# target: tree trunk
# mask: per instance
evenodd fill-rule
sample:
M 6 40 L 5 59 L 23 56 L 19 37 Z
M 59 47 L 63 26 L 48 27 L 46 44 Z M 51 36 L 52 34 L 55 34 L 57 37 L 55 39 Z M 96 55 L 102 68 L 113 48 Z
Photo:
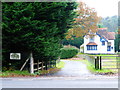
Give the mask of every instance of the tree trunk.
M 30 73 L 33 74 L 34 72 L 34 61 L 32 51 L 30 54 Z

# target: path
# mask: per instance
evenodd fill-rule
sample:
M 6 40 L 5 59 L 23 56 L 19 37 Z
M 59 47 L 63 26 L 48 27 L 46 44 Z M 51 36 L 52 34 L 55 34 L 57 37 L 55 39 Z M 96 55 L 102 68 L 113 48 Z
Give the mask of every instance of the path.
M 87 68 L 86 64 L 83 63 L 79 61 L 67 60 L 60 60 L 66 63 L 65 64 L 64 68 L 63 68 L 58 72 L 54 74 L 51 74 L 51 76 L 86 76 L 95 75 L 91 73 Z

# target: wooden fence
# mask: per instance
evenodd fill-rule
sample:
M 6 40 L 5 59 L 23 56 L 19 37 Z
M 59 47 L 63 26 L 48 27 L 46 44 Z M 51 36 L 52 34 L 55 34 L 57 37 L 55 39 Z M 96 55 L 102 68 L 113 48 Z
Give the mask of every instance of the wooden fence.
M 41 70 L 46 70 L 50 68 L 56 67 L 56 60 L 46 62 L 46 63 L 42 61 L 43 62 L 39 62 L 39 59 L 36 64 L 35 62 L 34 65 L 34 72 Z
M 39 62 L 39 59 L 37 63 L 34 63 L 34 67 L 36 66 L 35 65 L 38 67 L 33 69 L 35 70 L 34 71 L 44 70 L 45 66 L 44 67 L 44 62 L 42 61 L 43 62 Z
M 98 70 L 105 69 L 117 69 L 115 70 L 120 69 L 120 56 L 116 55 L 104 55 L 106 56 L 98 55 L 100 56 L 94 55 L 83 55 L 85 56 L 80 56 L 82 57 L 86 60 L 88 60 L 93 66 L 94 64 L 94 68 L 97 70 L 100 69 Z
M 34 60 L 32 53 L 30 53 L 30 55 L 24 63 L 20 69 L 20 71 L 22 71 L 29 60 L 30 60 L 30 73 L 32 74 L 37 71 L 42 70 L 44 70 L 44 67 L 46 71 L 47 70 L 50 68 L 56 67 L 56 60 L 54 60 L 43 62 L 44 61 L 40 62 L 38 59 L 37 62 L 33 62 L 37 60 Z
M 120 69 L 119 65 L 120 61 L 119 56 L 99 56 L 95 57 L 95 69 L 101 69 L 99 70 L 104 69 Z

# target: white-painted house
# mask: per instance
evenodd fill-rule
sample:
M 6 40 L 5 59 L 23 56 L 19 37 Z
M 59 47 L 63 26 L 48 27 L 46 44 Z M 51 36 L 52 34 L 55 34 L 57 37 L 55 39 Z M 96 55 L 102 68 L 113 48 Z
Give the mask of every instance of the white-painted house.
M 92 37 L 91 38 L 89 34 L 84 36 L 84 53 L 93 54 L 114 54 L 115 53 L 114 48 L 114 42 L 115 36 L 115 32 L 107 32 L 107 28 L 99 28 L 97 33 L 94 33 L 94 36 Z

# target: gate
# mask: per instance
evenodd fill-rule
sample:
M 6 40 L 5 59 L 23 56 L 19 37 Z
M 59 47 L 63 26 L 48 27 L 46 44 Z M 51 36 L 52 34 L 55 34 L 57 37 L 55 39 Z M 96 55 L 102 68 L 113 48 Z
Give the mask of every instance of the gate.
M 120 69 L 119 64 L 120 66 L 120 56 L 116 55 L 112 55 L 114 56 L 97 56 L 95 59 L 95 69 L 101 69 L 99 70 L 104 69 Z

